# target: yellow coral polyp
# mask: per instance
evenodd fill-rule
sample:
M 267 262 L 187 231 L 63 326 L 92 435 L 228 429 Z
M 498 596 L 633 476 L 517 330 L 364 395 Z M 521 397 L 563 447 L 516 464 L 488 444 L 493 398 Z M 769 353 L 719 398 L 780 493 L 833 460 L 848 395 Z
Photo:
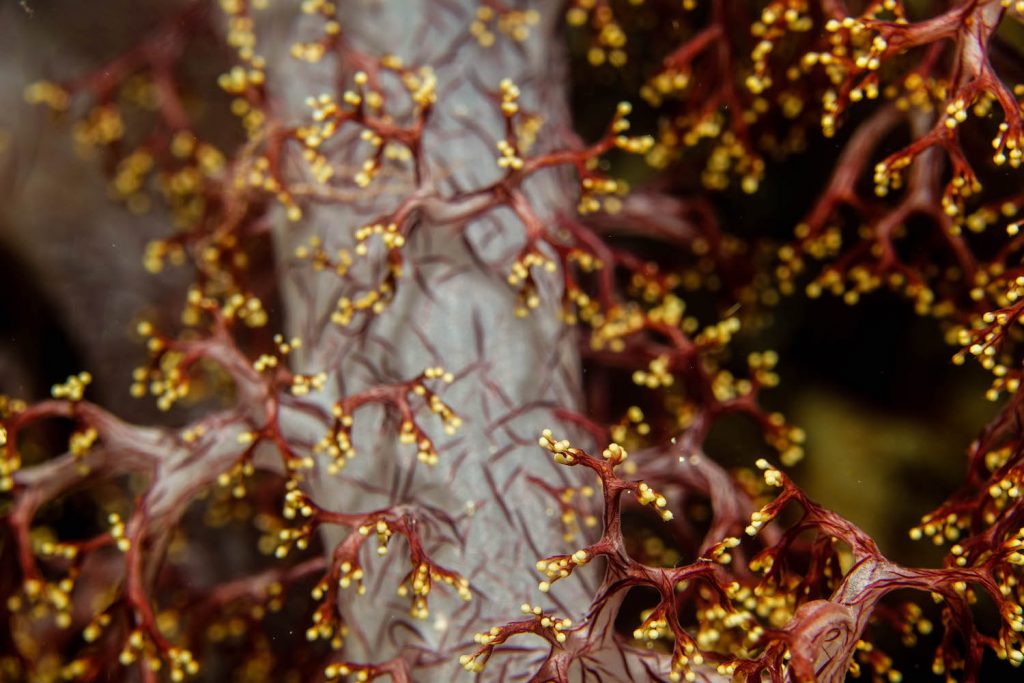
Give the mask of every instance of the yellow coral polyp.
M 83 400 L 85 390 L 92 380 L 91 374 L 87 372 L 82 372 L 77 375 L 69 377 L 64 383 L 55 385 L 51 389 L 51 394 L 54 399 L 66 399 L 75 402 Z

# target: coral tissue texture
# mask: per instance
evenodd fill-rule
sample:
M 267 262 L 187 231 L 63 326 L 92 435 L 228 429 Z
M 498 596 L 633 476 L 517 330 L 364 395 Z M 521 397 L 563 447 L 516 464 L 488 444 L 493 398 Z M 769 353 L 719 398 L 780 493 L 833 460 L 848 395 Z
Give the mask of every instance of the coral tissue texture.
M 1024 320 L 1020 174 L 1024 142 L 1024 4 L 1007 0 L 843 2 L 839 0 L 233 0 L 21 2 L 0 6 L 0 272 L 0 620 L 0 681 L 627 681 L 782 682 L 1010 680 L 1024 659 L 1024 540 L 1021 324 Z M 845 420 L 883 427 L 808 385 L 816 357 L 888 407 L 878 376 L 890 371 L 956 420 L 914 415 L 919 430 L 953 435 L 955 457 L 954 476 L 934 453 L 915 460 L 910 445 L 880 474 L 856 472 L 866 444 L 838 437 Z M 892 336 L 870 353 L 816 343 L 836 328 L 855 338 Z M 825 499 L 847 471 L 845 499 L 866 494 L 840 515 Z M 811 401 L 822 416 L 801 430 L 786 415 Z M 959 401 L 971 391 L 996 405 L 979 410 Z

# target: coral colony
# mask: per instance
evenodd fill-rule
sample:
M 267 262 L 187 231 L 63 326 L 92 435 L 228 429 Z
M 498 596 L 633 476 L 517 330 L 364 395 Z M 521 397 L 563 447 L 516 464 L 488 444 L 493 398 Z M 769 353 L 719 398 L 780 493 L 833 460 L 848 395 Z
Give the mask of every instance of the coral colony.
M 0 555 L 4 568 L 0 681 L 705 681 L 980 680 L 985 666 L 1007 681 L 1024 658 L 1024 430 L 1020 324 L 1024 321 L 1022 128 L 1024 3 L 1007 0 L 567 0 L 192 0 L 162 3 L 165 17 L 137 35 L 112 35 L 113 57 L 77 72 L 39 73 L 23 94 L 105 179 L 120 211 L 161 216 L 166 230 L 135 255 L 154 278 L 187 277 L 177 299 L 140 313 L 133 331 L 146 360 L 113 378 L 84 369 L 41 397 L 11 395 L 0 400 Z M 789 299 L 834 295 L 852 306 L 876 291 L 895 293 L 943 330 L 955 365 L 974 360 L 990 372 L 994 416 L 969 445 L 961 487 L 908 533 L 944 549 L 935 566 L 901 566 L 858 526 L 814 501 L 798 483 L 805 433 L 761 400 L 781 379 L 775 350 L 736 351 L 739 334 L 757 335 L 759 313 Z M 718 198 L 757 202 L 773 165 L 826 143 L 837 150 L 801 220 L 782 237 L 734 232 Z M 570 62 L 578 74 L 645 73 L 594 134 L 575 133 L 569 107 Z M 737 465 L 719 463 L 704 447 L 715 426 L 736 416 L 755 428 L 760 444 Z M 89 398 L 101 380 L 156 406 L 152 423 L 131 423 Z M 72 535 L 54 507 L 73 496 L 92 516 Z M 685 193 L 671 183 L 685 173 L 696 179 Z M 629 610 L 637 590 L 649 598 L 645 609 Z M 705 520 L 689 514 L 697 499 L 707 502 Z

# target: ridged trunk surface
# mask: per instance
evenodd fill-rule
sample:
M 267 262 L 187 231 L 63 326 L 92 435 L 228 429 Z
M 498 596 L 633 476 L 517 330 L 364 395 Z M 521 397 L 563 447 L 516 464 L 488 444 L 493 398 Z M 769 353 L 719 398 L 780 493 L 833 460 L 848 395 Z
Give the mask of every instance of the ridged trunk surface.
M 496 142 L 506 135 L 497 93 L 500 80 L 510 77 L 521 89 L 523 107 L 544 117 L 543 149 L 564 143 L 554 131 L 571 131 L 566 101 L 567 65 L 556 2 L 541 8 L 542 18 L 526 42 L 483 47 L 465 31 L 479 3 L 469 1 L 421 3 L 351 1 L 341 3 L 342 29 L 354 48 L 373 56 L 396 54 L 410 67 L 430 66 L 437 78 L 438 97 L 422 140 L 419 185 L 411 163 L 387 167 L 358 201 L 309 207 L 298 224 L 278 221 L 277 237 L 288 332 L 305 340 L 300 371 L 328 370 L 333 382 L 316 399 L 328 410 L 335 400 L 381 384 L 413 378 L 426 367 L 440 365 L 459 377 L 441 396 L 465 421 L 455 436 L 444 435 L 436 418 L 425 411 L 417 417 L 437 443 L 441 458 L 435 467 L 418 462 L 414 446 L 398 444 L 398 423 L 373 406 L 356 412 L 353 439 L 358 454 L 337 477 L 319 471 L 311 485 L 314 500 L 327 508 L 357 513 L 405 503 L 422 510 L 431 558 L 470 579 L 474 599 L 464 603 L 442 585 L 431 591 L 429 619 L 415 620 L 396 588 L 409 569 L 403 541 L 396 541 L 387 558 L 366 560 L 366 595 L 343 590 L 340 603 L 351 633 L 344 654 L 353 661 L 378 661 L 400 654 L 420 663 L 415 680 L 447 680 L 464 675 L 457 658 L 471 649 L 473 634 L 518 617 L 520 604 L 541 602 L 535 562 L 545 555 L 568 551 L 552 500 L 526 478 L 532 474 L 555 484 L 578 474 L 556 465 L 535 443 L 543 427 L 558 428 L 550 409 L 555 406 L 575 408 L 581 403 L 579 360 L 574 332 L 558 320 L 560 285 L 556 276 L 540 278 L 541 305 L 526 318 L 517 317 L 515 291 L 504 281 L 514 256 L 524 243 L 524 227 L 507 208 L 468 221 L 448 219 L 457 209 L 445 200 L 491 184 L 506 172 L 496 165 Z M 418 191 L 439 196 L 409 218 L 404 272 L 394 301 L 382 314 L 341 327 L 328 320 L 339 296 L 356 297 L 382 275 L 382 254 L 373 251 L 352 270 L 361 283 L 342 283 L 330 273 L 316 273 L 292 256 L 296 247 L 317 235 L 329 252 L 353 246 L 353 231 L 389 215 L 408 195 Z M 573 176 L 550 170 L 528 180 L 525 191 L 542 221 L 574 208 Z M 515 644 L 528 649 L 515 655 L 497 655 L 482 677 L 487 680 L 526 680 L 548 645 L 529 637 Z M 296 117 L 304 114 L 303 99 L 319 90 L 307 67 L 272 58 L 289 82 L 286 105 Z M 575 578 L 558 587 L 555 597 L 562 613 L 579 619 L 593 591 Z M 319 66 L 325 83 L 350 83 L 356 66 L 327 59 Z M 388 93 L 387 105 L 401 112 L 408 109 L 408 94 L 396 89 Z M 280 36 L 282 50 L 305 34 L 302 21 Z M 342 537 L 331 528 L 323 539 L 329 549 Z

